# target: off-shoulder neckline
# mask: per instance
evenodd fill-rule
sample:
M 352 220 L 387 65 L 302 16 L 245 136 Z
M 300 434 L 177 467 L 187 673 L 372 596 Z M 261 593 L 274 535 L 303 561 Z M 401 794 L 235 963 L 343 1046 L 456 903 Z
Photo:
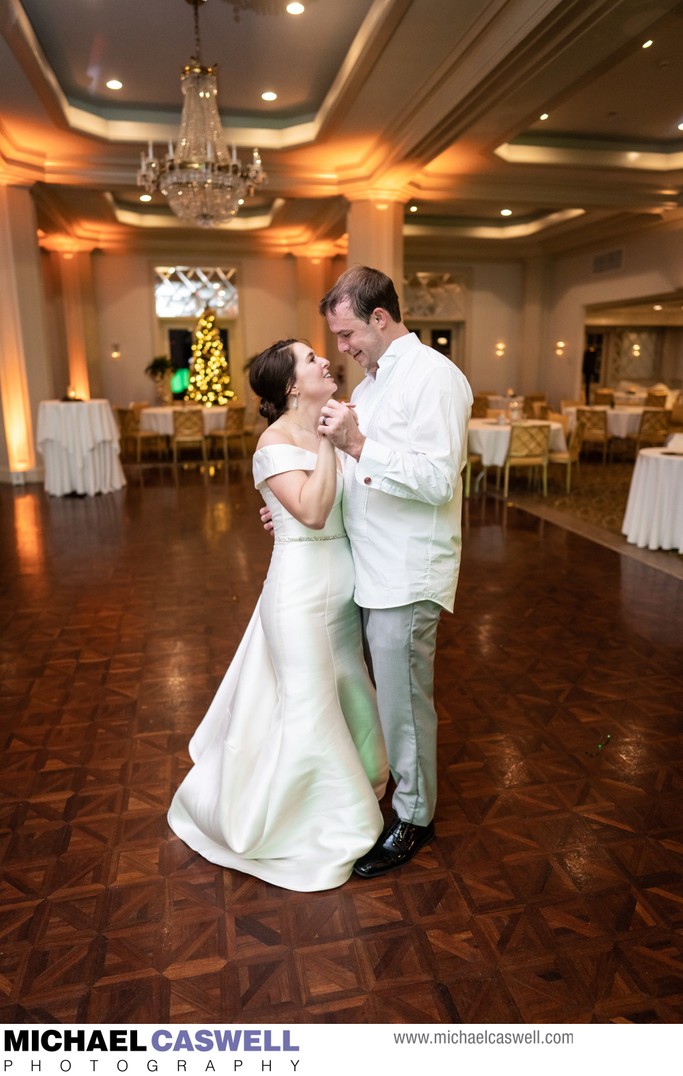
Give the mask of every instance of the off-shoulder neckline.
M 254 457 L 259 453 L 281 448 L 290 449 L 312 455 L 317 456 L 317 453 L 293 444 L 281 443 L 278 444 L 268 445 L 256 450 L 254 453 Z

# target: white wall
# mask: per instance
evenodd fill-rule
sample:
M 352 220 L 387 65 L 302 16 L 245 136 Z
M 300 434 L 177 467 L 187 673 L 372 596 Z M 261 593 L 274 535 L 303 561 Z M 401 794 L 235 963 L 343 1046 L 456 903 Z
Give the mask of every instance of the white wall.
M 93 255 L 93 274 L 99 325 L 101 375 L 104 395 L 115 406 L 126 406 L 133 401 L 154 402 L 155 394 L 153 382 L 144 375 L 144 368 L 155 355 L 155 327 L 153 262 L 147 256 L 102 254 Z M 121 358 L 117 361 L 111 360 L 111 349 L 115 342 L 120 346 Z
M 525 266 L 520 260 L 453 265 L 471 280 L 465 339 L 466 371 L 475 391 L 520 391 L 545 390 L 552 404 L 578 393 L 583 350 L 585 306 L 595 303 L 643 297 L 683 287 L 683 226 L 656 228 L 627 239 L 555 259 L 550 266 L 540 358 L 526 353 L 523 317 Z M 92 257 L 103 393 L 115 405 L 126 405 L 133 400 L 155 401 L 154 385 L 144 374 L 144 367 L 158 351 L 153 294 L 153 268 L 157 261 L 167 263 L 168 252 L 156 259 L 147 255 L 95 253 Z M 240 327 L 231 356 L 235 389 L 242 385 L 242 363 L 278 338 L 300 334 L 297 310 L 302 304 L 295 258 L 284 256 L 280 258 L 250 257 L 225 259 L 237 268 L 241 308 Z M 591 269 L 594 255 L 619 247 L 624 248 L 623 269 L 596 276 Z M 555 356 L 555 343 L 559 338 L 568 342 L 563 358 Z M 122 359 L 115 363 L 110 355 L 113 342 L 119 344 Z M 496 344 L 502 340 L 506 345 L 504 358 L 496 358 Z M 309 300 L 316 306 L 319 294 Z
M 240 261 L 241 271 L 238 278 L 241 317 L 244 337 L 245 360 L 278 340 L 296 336 L 299 331 L 297 324 L 297 271 L 295 259 L 290 256 L 281 259 L 245 258 Z
M 99 320 L 100 358 L 104 395 L 116 406 L 127 406 L 132 400 L 155 402 L 154 384 L 144 374 L 144 368 L 158 351 L 153 289 L 155 264 L 168 263 L 168 254 L 156 259 L 141 255 L 98 254 L 93 257 L 93 271 Z M 231 340 L 231 371 L 236 390 L 241 393 L 243 383 L 242 366 L 248 358 L 279 338 L 294 336 L 297 332 L 296 264 L 293 258 L 246 258 L 237 260 L 228 256 L 225 266 L 236 266 L 240 302 L 240 329 Z M 111 359 L 112 343 L 119 344 L 121 357 L 117 362 Z
M 683 287 L 683 225 L 667 227 L 656 227 L 629 238 L 623 238 L 580 253 L 556 259 L 552 266 L 546 326 L 543 343 L 545 359 L 545 389 L 551 402 L 558 403 L 561 398 L 576 396 L 580 387 L 581 365 L 584 346 L 585 306 L 597 303 L 636 299 L 673 291 Z M 597 255 L 613 249 L 623 249 L 622 269 L 601 274 L 593 274 L 593 259 Z M 555 356 L 555 342 L 560 339 L 567 341 L 564 357 Z
M 521 263 L 503 262 L 475 264 L 470 268 L 472 284 L 470 307 L 466 330 L 467 374 L 474 391 L 491 391 L 503 394 L 510 388 L 520 392 L 524 357 L 520 352 L 523 283 L 523 267 Z M 506 347 L 503 358 L 496 357 L 497 342 L 504 342 Z

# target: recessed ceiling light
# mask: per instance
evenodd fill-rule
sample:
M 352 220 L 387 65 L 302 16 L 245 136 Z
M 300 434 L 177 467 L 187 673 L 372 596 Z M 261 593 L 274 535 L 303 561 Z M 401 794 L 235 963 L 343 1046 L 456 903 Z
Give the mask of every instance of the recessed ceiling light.
M 292 2 L 287 4 L 286 11 L 290 14 L 295 15 L 302 14 L 305 9 L 303 4 L 299 2 Z
M 270 91 L 266 91 L 261 94 L 262 99 L 265 101 L 273 101 L 277 100 L 277 93 Z
M 682 122 L 678 124 L 678 129 L 682 131 L 683 131 L 683 122 Z
M 139 200 L 144 203 L 149 202 L 150 202 L 152 198 L 151 194 L 145 193 L 144 193 L 140 195 Z
M 509 216 L 512 214 L 512 210 L 505 208 L 500 211 L 500 212 L 502 216 Z
M 647 39 L 643 44 L 641 48 L 646 49 L 652 46 L 653 42 L 653 39 Z
M 409 207 L 409 211 L 412 213 L 416 213 L 418 210 L 418 206 L 414 204 Z
M 662 305 L 660 304 L 655 304 L 654 303 L 653 308 L 655 311 L 661 311 L 662 309 Z
M 543 121 L 547 120 L 549 117 L 549 113 L 545 112 L 540 115 L 539 120 Z
M 108 89 L 115 90 L 120 90 L 123 86 L 122 82 L 117 79 L 112 79 L 107 81 L 106 85 Z

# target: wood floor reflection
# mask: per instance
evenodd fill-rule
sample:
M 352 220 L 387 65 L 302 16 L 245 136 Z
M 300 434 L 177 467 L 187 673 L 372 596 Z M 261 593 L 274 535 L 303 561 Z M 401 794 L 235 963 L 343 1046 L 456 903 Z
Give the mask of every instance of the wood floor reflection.
M 675 1022 L 683 1019 L 683 830 L 682 822 L 683 582 L 497 501 L 478 498 L 467 505 L 463 567 L 455 615 L 442 618 L 437 666 L 440 762 L 436 840 L 401 872 L 320 894 L 294 894 L 209 864 L 187 850 L 167 827 L 164 811 L 188 764 L 187 742 L 221 678 L 253 608 L 267 565 L 271 540 L 259 528 L 257 496 L 238 468 L 205 481 L 184 471 L 176 485 L 161 472 L 108 497 L 51 499 L 37 487 L 0 487 L 1 616 L 0 706 L 3 735 L 0 837 L 0 1017 L 5 1023 L 393 1022 Z

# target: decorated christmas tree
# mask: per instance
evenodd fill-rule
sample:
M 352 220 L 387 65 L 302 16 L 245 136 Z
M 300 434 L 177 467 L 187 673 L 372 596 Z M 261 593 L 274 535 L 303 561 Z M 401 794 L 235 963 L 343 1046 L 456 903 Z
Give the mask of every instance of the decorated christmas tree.
M 216 313 L 207 307 L 202 314 L 195 330 L 192 348 L 191 376 L 185 398 L 196 402 L 208 407 L 226 404 L 236 393 L 229 387 L 231 381 L 228 361 L 225 354 L 216 321 Z

